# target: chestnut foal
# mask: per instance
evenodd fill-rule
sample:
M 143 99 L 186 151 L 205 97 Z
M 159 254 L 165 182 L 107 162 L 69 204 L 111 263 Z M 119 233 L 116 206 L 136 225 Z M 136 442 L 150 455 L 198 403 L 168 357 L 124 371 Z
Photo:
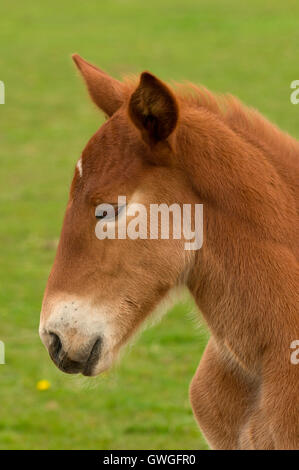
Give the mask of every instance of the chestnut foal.
M 56 365 L 65 372 L 97 375 L 112 365 L 120 349 L 172 288 L 182 284 L 189 288 L 210 329 L 211 337 L 190 387 L 190 399 L 195 416 L 210 446 L 215 449 L 299 449 L 299 366 L 291 361 L 291 343 L 299 337 L 298 292 L 298 210 L 299 144 L 255 112 L 246 108 L 233 97 L 217 98 L 206 90 L 191 86 L 193 94 L 182 90 L 176 93 L 149 72 L 142 72 L 138 86 L 129 81 L 119 82 L 75 54 L 74 60 L 86 83 L 91 99 L 109 117 L 87 144 L 76 167 L 56 257 L 46 288 L 41 314 L 40 335 Z M 125 195 L 129 201 L 149 205 L 153 203 L 204 204 L 204 243 L 200 250 L 187 252 L 180 239 L 98 239 L 94 232 L 96 223 L 95 208 L 101 203 L 116 203 L 119 195 Z

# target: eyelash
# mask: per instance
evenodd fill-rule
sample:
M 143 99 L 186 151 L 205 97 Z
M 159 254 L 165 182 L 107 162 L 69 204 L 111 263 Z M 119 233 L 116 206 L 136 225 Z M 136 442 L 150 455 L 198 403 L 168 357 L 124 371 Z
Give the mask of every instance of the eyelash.
M 109 214 L 108 211 L 104 210 L 99 214 L 96 213 L 97 209 L 96 207 L 95 216 L 97 220 L 103 220 L 106 218 L 108 220 L 114 218 L 116 219 L 125 206 L 125 205 L 120 206 L 117 204 L 108 204 L 113 207 L 114 210 L 113 215 L 115 217 L 112 217 L 112 214 L 107 218 L 107 216 Z

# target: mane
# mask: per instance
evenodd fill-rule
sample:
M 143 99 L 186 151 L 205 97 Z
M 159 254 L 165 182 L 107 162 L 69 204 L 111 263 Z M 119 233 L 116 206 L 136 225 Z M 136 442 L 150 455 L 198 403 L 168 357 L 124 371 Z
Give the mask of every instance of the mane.
M 291 159 L 299 169 L 299 142 L 288 134 L 269 121 L 256 110 L 243 104 L 239 99 L 230 94 L 218 94 L 214 93 L 202 86 L 197 86 L 191 83 L 185 85 L 175 84 L 179 91 L 179 97 L 181 101 L 189 106 L 204 108 L 220 118 L 235 132 L 239 134 L 251 143 L 257 145 L 264 150 L 272 149 L 273 153 L 277 153 Z

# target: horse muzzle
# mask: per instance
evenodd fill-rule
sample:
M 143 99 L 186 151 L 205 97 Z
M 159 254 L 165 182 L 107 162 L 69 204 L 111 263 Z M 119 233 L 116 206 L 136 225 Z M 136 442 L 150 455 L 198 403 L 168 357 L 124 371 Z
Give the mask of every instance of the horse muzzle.
M 50 306 L 44 303 L 41 315 L 41 319 L 39 332 L 42 341 L 47 349 L 52 360 L 59 369 L 65 373 L 74 374 L 80 373 L 86 376 L 91 376 L 96 375 L 106 369 L 110 364 L 109 343 L 108 339 L 111 339 L 111 333 L 105 313 L 102 309 L 91 308 L 82 301 L 66 301 L 52 302 Z

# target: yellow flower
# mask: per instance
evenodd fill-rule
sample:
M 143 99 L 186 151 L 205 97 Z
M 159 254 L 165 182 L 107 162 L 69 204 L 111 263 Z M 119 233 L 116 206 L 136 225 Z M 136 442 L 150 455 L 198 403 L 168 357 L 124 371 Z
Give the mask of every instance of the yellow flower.
M 37 390 L 42 391 L 48 390 L 51 386 L 50 382 L 47 380 L 41 380 L 37 382 L 36 386 Z

